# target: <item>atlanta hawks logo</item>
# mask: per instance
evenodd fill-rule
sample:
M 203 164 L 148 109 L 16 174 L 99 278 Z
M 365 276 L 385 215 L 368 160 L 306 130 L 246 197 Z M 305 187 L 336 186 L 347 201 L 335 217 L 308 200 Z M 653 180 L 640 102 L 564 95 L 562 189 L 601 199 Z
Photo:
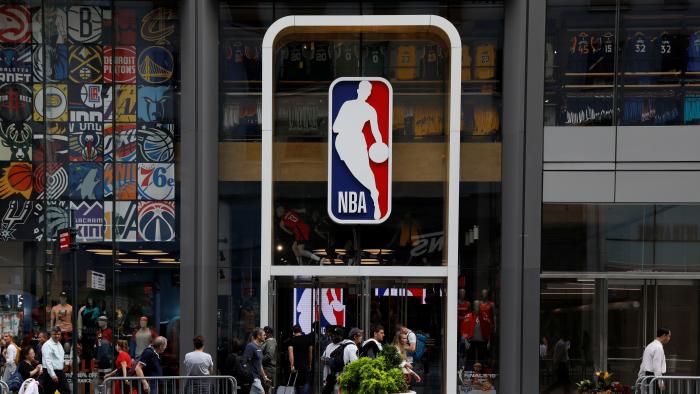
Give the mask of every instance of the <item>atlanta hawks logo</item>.
M 31 34 L 31 26 L 30 13 L 27 7 L 20 5 L 0 5 L 0 42 L 9 43 L 23 43 L 29 41 Z
M 366 224 L 380 224 L 389 217 L 391 210 L 391 202 L 392 90 L 390 83 L 382 78 L 354 78 L 345 77 L 334 80 L 329 89 L 329 151 L 328 210 L 330 218 L 339 223 Z

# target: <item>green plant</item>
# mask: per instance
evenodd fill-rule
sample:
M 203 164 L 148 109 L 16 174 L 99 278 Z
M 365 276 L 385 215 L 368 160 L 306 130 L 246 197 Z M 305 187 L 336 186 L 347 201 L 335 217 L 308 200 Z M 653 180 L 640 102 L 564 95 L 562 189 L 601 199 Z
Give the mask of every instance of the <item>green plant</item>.
M 387 368 L 399 368 L 402 360 L 397 347 L 391 344 L 386 344 L 388 345 L 384 345 L 382 350 L 379 354 L 379 356 L 383 357 Z
M 384 357 L 380 357 L 373 359 L 367 357 L 363 357 L 345 366 L 338 379 L 339 384 L 342 389 L 343 393 L 352 394 L 384 394 L 404 392 L 406 389 L 406 383 L 401 369 L 396 367 L 389 367 Z

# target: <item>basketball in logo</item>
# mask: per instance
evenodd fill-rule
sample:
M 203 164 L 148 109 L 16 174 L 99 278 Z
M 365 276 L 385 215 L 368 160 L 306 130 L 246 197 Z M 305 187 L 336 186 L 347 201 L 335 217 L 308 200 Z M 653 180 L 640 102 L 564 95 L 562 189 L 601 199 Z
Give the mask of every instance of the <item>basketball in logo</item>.
M 164 8 L 156 8 L 148 13 L 142 18 L 141 35 L 144 40 L 152 42 L 158 45 L 170 44 L 169 38 L 175 31 L 175 14 L 172 9 Z
M 70 80 L 76 83 L 95 83 L 101 81 L 103 69 L 102 58 L 102 51 L 100 46 L 96 45 L 71 45 L 68 59 Z
M 32 112 L 32 97 L 31 92 L 28 87 L 22 84 L 11 84 L 4 84 L 0 86 L 0 117 L 3 121 L 18 122 L 30 120 Z
M 156 46 L 152 46 L 143 50 L 140 54 L 138 60 L 138 72 L 142 80 L 147 83 L 154 84 L 160 84 L 169 81 L 173 75 L 174 65 L 173 57 L 170 51 L 164 47 Z
M 176 232 L 175 219 L 175 202 L 140 202 L 138 208 L 139 214 L 138 227 L 140 239 L 144 241 L 171 241 L 175 239 Z
M 33 181 L 32 163 L 11 163 L 10 166 L 5 168 L 1 177 L 0 178 L 0 198 L 7 198 L 16 195 L 20 195 L 27 199 L 31 197 Z
M 140 156 L 140 160 L 146 162 L 169 162 L 174 160 L 174 145 L 172 133 L 166 130 L 153 127 L 144 127 L 138 131 L 137 138 Z
M 22 5 L 0 5 L 0 42 L 9 43 L 23 43 L 29 41 L 31 36 L 31 28 L 30 13 L 27 7 Z
M 43 85 L 35 84 L 34 87 L 34 121 L 42 121 L 46 115 L 47 120 L 56 121 L 68 121 L 67 100 L 67 85 L 63 84 L 46 85 L 46 92 L 44 93 Z
M 100 7 L 88 6 L 70 6 L 68 13 L 68 34 L 70 39 L 76 43 L 95 43 L 100 41 L 102 33 L 102 11 Z

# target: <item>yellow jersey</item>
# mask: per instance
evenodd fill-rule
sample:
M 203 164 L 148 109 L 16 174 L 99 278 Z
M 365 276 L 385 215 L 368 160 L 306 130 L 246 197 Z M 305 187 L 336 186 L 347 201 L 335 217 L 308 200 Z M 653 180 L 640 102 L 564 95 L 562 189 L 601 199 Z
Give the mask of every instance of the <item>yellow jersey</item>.
M 417 62 L 416 47 L 414 46 L 402 45 L 397 48 L 396 67 L 396 79 L 401 80 L 412 80 L 416 78 L 417 74 Z
M 464 81 L 471 80 L 471 71 L 472 59 L 470 51 L 470 47 L 467 43 L 462 46 L 462 62 L 461 79 Z
M 490 43 L 481 43 L 476 46 L 475 51 L 475 79 L 491 79 L 495 78 L 496 55 L 495 46 Z

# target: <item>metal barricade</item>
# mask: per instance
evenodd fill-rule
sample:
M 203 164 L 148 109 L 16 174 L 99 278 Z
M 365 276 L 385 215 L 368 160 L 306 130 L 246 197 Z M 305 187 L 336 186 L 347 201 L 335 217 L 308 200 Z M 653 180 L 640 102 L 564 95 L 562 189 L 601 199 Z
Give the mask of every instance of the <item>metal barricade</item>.
M 647 379 L 642 382 L 643 394 L 664 394 L 668 393 L 679 394 L 700 394 L 700 376 L 664 376 L 656 377 L 650 376 L 651 379 Z
M 0 380 L 0 394 L 9 394 L 11 393 L 8 386 L 6 382 Z
M 656 376 L 643 376 L 638 378 L 633 388 L 635 394 L 646 394 L 647 392 L 647 388 L 649 381 L 655 377 Z
M 105 379 L 104 383 L 100 386 L 100 394 L 214 394 L 237 394 L 238 386 L 235 378 L 231 376 L 177 376 L 155 377 L 146 377 L 142 378 L 131 376 L 133 377 L 112 377 Z

